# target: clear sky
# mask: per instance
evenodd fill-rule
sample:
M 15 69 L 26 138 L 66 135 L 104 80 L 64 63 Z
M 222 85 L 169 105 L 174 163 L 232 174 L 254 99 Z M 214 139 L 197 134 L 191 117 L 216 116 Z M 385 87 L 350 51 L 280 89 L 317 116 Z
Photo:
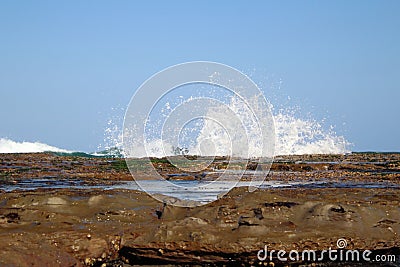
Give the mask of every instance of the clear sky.
M 14 1 L 0 0 L 0 136 L 19 141 L 39 141 L 52 145 L 73 150 L 93 151 L 102 141 L 104 128 L 113 108 L 125 108 L 135 89 L 153 74 L 171 65 L 188 61 L 205 60 L 225 63 L 252 75 L 255 81 L 266 86 L 282 81 L 280 91 L 274 93 L 286 98 L 290 96 L 294 104 L 313 113 L 316 118 L 327 118 L 330 124 L 336 125 L 338 131 L 354 144 L 353 150 L 400 151 L 400 1 L 163 1 Z

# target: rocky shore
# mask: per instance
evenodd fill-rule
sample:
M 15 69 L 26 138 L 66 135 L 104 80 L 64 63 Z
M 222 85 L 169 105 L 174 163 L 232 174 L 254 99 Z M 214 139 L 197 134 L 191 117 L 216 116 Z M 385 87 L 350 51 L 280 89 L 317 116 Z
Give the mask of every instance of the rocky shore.
M 342 265 L 399 266 L 400 259 L 400 154 L 359 153 L 347 155 L 316 155 L 279 157 L 273 165 L 267 179 L 287 181 L 304 181 L 357 182 L 358 186 L 331 187 L 329 183 L 317 188 L 263 188 L 249 194 L 246 188 L 236 188 L 216 201 L 203 206 L 188 208 L 176 207 L 170 204 L 174 200 L 167 196 L 162 204 L 139 190 L 114 189 L 106 190 L 93 187 L 89 190 L 85 186 L 101 184 L 111 184 L 121 180 L 133 180 L 122 159 L 93 158 L 43 154 L 0 154 L 0 165 L 1 192 L 0 199 L 0 266 L 133 266 L 137 265 L 244 266 L 283 266 L 290 265 L 331 266 Z M 371 250 L 374 255 L 394 255 L 396 261 L 384 262 L 353 262 L 309 261 L 297 260 L 282 262 L 276 256 L 261 262 L 256 254 L 267 245 L 269 250 L 300 251 L 315 250 L 318 255 L 324 250 L 337 247 L 338 239 L 345 239 L 347 250 Z M 43 185 L 33 190 L 28 190 L 18 187 L 23 181 L 45 179 L 80 181 L 81 188 L 69 188 L 65 186 L 53 188 Z M 178 171 L 163 160 L 155 159 L 153 163 L 165 176 Z M 225 158 L 218 158 L 208 170 L 203 179 L 212 179 L 212 172 L 224 166 Z

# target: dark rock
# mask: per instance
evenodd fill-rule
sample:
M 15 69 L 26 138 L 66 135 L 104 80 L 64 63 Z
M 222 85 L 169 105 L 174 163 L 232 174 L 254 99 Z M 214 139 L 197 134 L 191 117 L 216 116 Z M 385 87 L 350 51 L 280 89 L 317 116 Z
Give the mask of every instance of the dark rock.
M 253 211 L 256 218 L 260 219 L 260 220 L 264 218 L 262 214 L 262 212 L 261 208 L 254 208 Z
M 272 208 L 279 207 L 283 207 L 290 208 L 294 206 L 298 205 L 298 203 L 292 202 L 275 202 L 271 203 L 264 203 L 265 207 L 274 207 Z
M 9 213 L 4 216 L 7 220 L 8 223 L 17 223 L 20 219 L 20 215 L 19 217 L 18 213 L 12 212 L 10 213 Z

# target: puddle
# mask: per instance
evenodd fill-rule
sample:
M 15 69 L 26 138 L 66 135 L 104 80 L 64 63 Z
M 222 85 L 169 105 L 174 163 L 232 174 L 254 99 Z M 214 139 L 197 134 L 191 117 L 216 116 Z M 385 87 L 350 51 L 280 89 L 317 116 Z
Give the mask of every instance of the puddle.
M 248 187 L 251 182 L 221 181 L 170 181 L 172 185 L 166 187 L 157 181 L 150 180 L 148 181 L 141 181 L 141 183 L 147 183 L 150 193 L 166 195 L 186 200 L 194 200 L 202 202 L 208 202 L 217 199 L 218 195 L 233 187 Z M 44 178 L 9 181 L 2 181 L 0 184 L 0 190 L 8 192 L 19 190 L 20 191 L 27 191 L 39 189 L 100 189 L 107 190 L 118 189 L 141 190 L 134 181 L 118 181 L 110 183 L 104 183 L 100 180 L 94 184 L 93 180 L 87 181 L 76 179 L 62 179 L 50 177 L 42 177 Z M 400 188 L 400 185 L 384 182 L 377 182 L 373 183 L 367 182 L 340 182 L 318 181 L 296 181 L 286 182 L 275 180 L 267 180 L 260 187 L 265 189 L 278 188 L 296 189 L 297 188 L 365 188 L 369 189 L 390 188 Z M 184 190 L 177 191 L 173 184 L 184 187 Z

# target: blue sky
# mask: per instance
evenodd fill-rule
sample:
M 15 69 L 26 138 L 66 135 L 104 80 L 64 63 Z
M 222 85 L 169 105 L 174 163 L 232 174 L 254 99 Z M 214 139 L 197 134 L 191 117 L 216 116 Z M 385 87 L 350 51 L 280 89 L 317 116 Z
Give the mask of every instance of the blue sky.
M 400 1 L 394 1 L 188 1 L 11 1 L 1 0 L 0 5 L 0 113 L 1 117 L 0 136 L 19 141 L 38 141 L 73 150 L 93 151 L 102 141 L 104 128 L 113 108 L 124 109 L 136 88 L 151 75 L 169 66 L 187 61 L 206 60 L 227 64 L 247 73 L 269 93 L 284 104 L 289 95 L 291 105 L 298 105 L 306 112 L 312 112 L 317 119 L 325 118 L 354 145 L 353 150 L 400 151 L 399 101 L 400 97 Z M 268 86 L 276 84 L 282 82 L 279 90 L 268 92 Z

